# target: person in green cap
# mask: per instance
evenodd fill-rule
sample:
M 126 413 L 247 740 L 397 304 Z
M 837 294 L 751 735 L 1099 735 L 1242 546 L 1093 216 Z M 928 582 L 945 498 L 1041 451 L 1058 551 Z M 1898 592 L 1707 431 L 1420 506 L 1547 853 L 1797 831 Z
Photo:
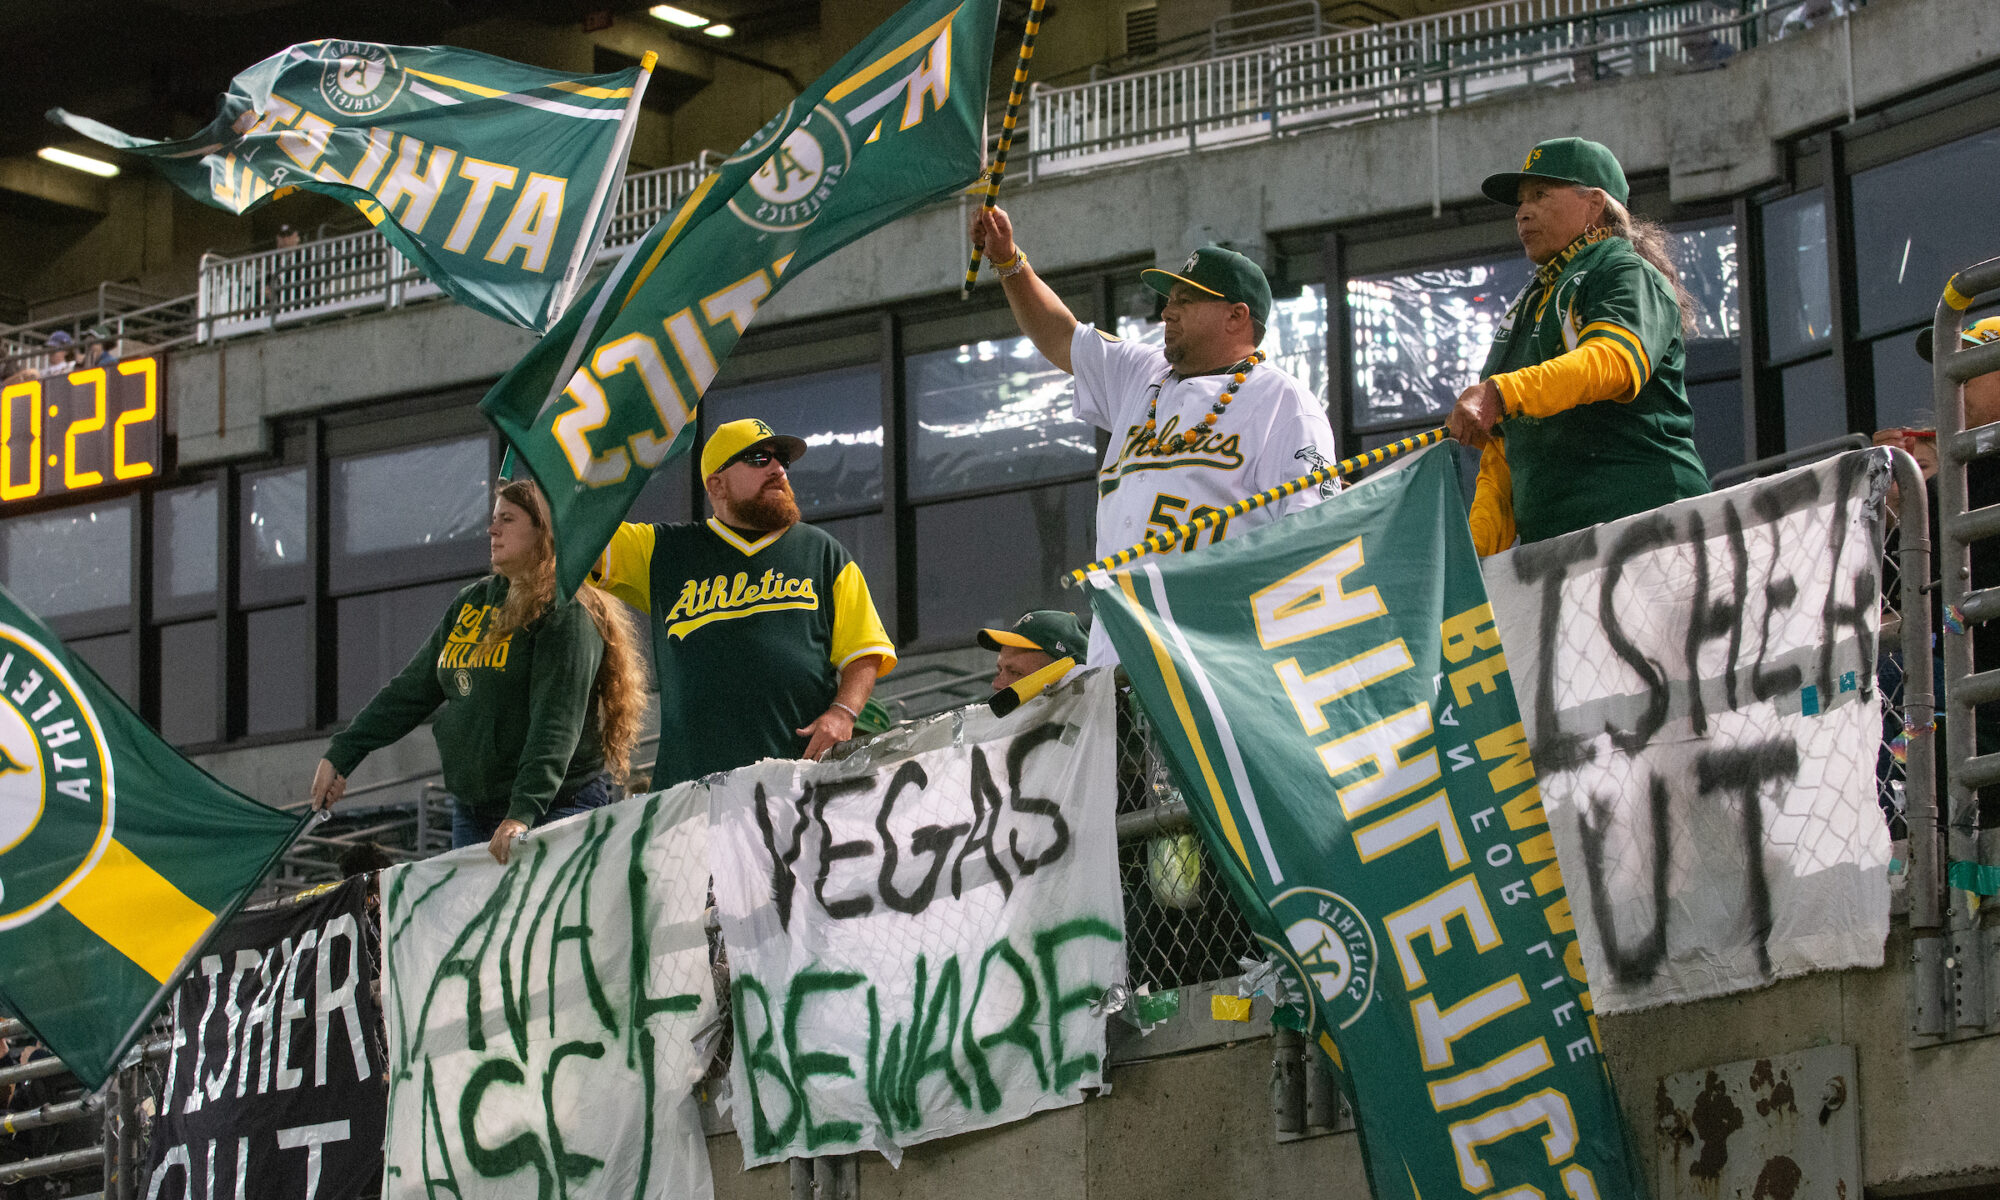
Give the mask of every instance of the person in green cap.
M 1064 677 L 1070 671 L 1086 663 L 1088 638 L 1075 614 L 1060 610 L 1036 610 L 1023 615 L 1010 629 L 985 628 L 978 631 L 977 639 L 981 646 L 997 652 L 993 690 L 995 694 L 988 703 L 1001 717 Z
M 1453 437 L 1481 450 L 1480 472 L 1469 522 L 1481 556 L 1609 521 L 1708 491 L 1707 474 L 1691 438 L 1692 414 L 1684 387 L 1685 332 L 1692 328 L 1692 301 L 1666 251 L 1664 231 L 1629 214 L 1626 175 L 1609 148 L 1583 138 L 1558 138 L 1536 145 L 1518 171 L 1493 174 L 1481 186 L 1488 198 L 1515 207 L 1517 234 L 1538 271 L 1505 315 L 1477 384 L 1462 392 L 1447 423 Z

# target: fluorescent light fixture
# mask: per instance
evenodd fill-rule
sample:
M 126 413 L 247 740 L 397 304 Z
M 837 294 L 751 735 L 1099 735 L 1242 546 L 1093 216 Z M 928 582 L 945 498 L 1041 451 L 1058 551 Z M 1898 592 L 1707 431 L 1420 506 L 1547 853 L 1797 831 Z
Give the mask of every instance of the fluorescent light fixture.
M 702 31 L 707 35 L 718 38 L 729 38 L 736 32 L 731 25 L 717 23 L 709 26 Z
M 708 25 L 710 19 L 670 4 L 659 4 L 651 7 L 648 11 L 654 18 L 683 28 L 698 29 Z
M 38 157 L 56 164 L 106 178 L 114 177 L 119 174 L 119 168 L 111 163 L 55 147 L 45 147 L 38 151 Z

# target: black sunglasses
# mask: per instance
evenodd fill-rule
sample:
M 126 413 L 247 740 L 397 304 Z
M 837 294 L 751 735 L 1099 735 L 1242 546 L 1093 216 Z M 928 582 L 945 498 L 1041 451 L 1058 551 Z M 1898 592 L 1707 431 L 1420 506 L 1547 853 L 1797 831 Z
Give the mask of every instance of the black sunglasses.
M 783 453 L 769 448 L 759 447 L 742 452 L 731 459 L 732 464 L 741 463 L 760 470 L 775 461 L 782 467 L 789 467 L 789 461 Z

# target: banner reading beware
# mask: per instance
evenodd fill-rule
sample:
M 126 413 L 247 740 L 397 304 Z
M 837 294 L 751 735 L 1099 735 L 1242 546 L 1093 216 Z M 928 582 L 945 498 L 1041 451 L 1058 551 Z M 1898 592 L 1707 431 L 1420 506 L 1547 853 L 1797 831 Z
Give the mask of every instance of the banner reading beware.
M 789 1158 L 873 1149 L 897 1163 L 908 1145 L 1017 1120 L 1037 1111 L 1073 1104 L 1103 1080 L 1106 1025 L 1094 1004 L 1125 975 L 1114 825 L 1114 725 L 1110 671 L 1077 678 L 999 719 L 982 704 L 883 737 L 848 759 L 822 764 L 766 761 L 705 783 L 713 815 L 716 900 L 731 963 L 736 1039 L 731 1077 L 734 1121 L 748 1167 Z
M 1089 579 L 1094 607 L 1110 633 L 1206 842 L 1261 941 L 1312 1004 L 1305 1027 L 1337 1067 L 1356 1110 L 1372 1188 L 1378 1200 L 1491 1194 L 1599 1200 L 1642 1195 L 1598 1043 L 1581 953 L 1500 642 L 1484 593 L 1450 454 L 1430 451 L 1315 508 L 1196 554 L 1150 557 Z

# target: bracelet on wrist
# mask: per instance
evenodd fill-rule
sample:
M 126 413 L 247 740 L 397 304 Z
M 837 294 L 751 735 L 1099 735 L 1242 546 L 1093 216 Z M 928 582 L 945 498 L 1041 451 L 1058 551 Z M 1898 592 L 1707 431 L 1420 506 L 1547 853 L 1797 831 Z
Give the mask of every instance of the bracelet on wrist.
M 1015 255 L 1004 263 L 994 263 L 994 269 L 996 274 L 1003 279 L 1012 277 L 1019 274 L 1029 266 L 1028 261 L 1024 253 L 1017 249 Z
M 831 706 L 839 709 L 846 713 L 853 719 L 858 721 L 860 714 L 855 710 L 837 700 L 832 701 Z

